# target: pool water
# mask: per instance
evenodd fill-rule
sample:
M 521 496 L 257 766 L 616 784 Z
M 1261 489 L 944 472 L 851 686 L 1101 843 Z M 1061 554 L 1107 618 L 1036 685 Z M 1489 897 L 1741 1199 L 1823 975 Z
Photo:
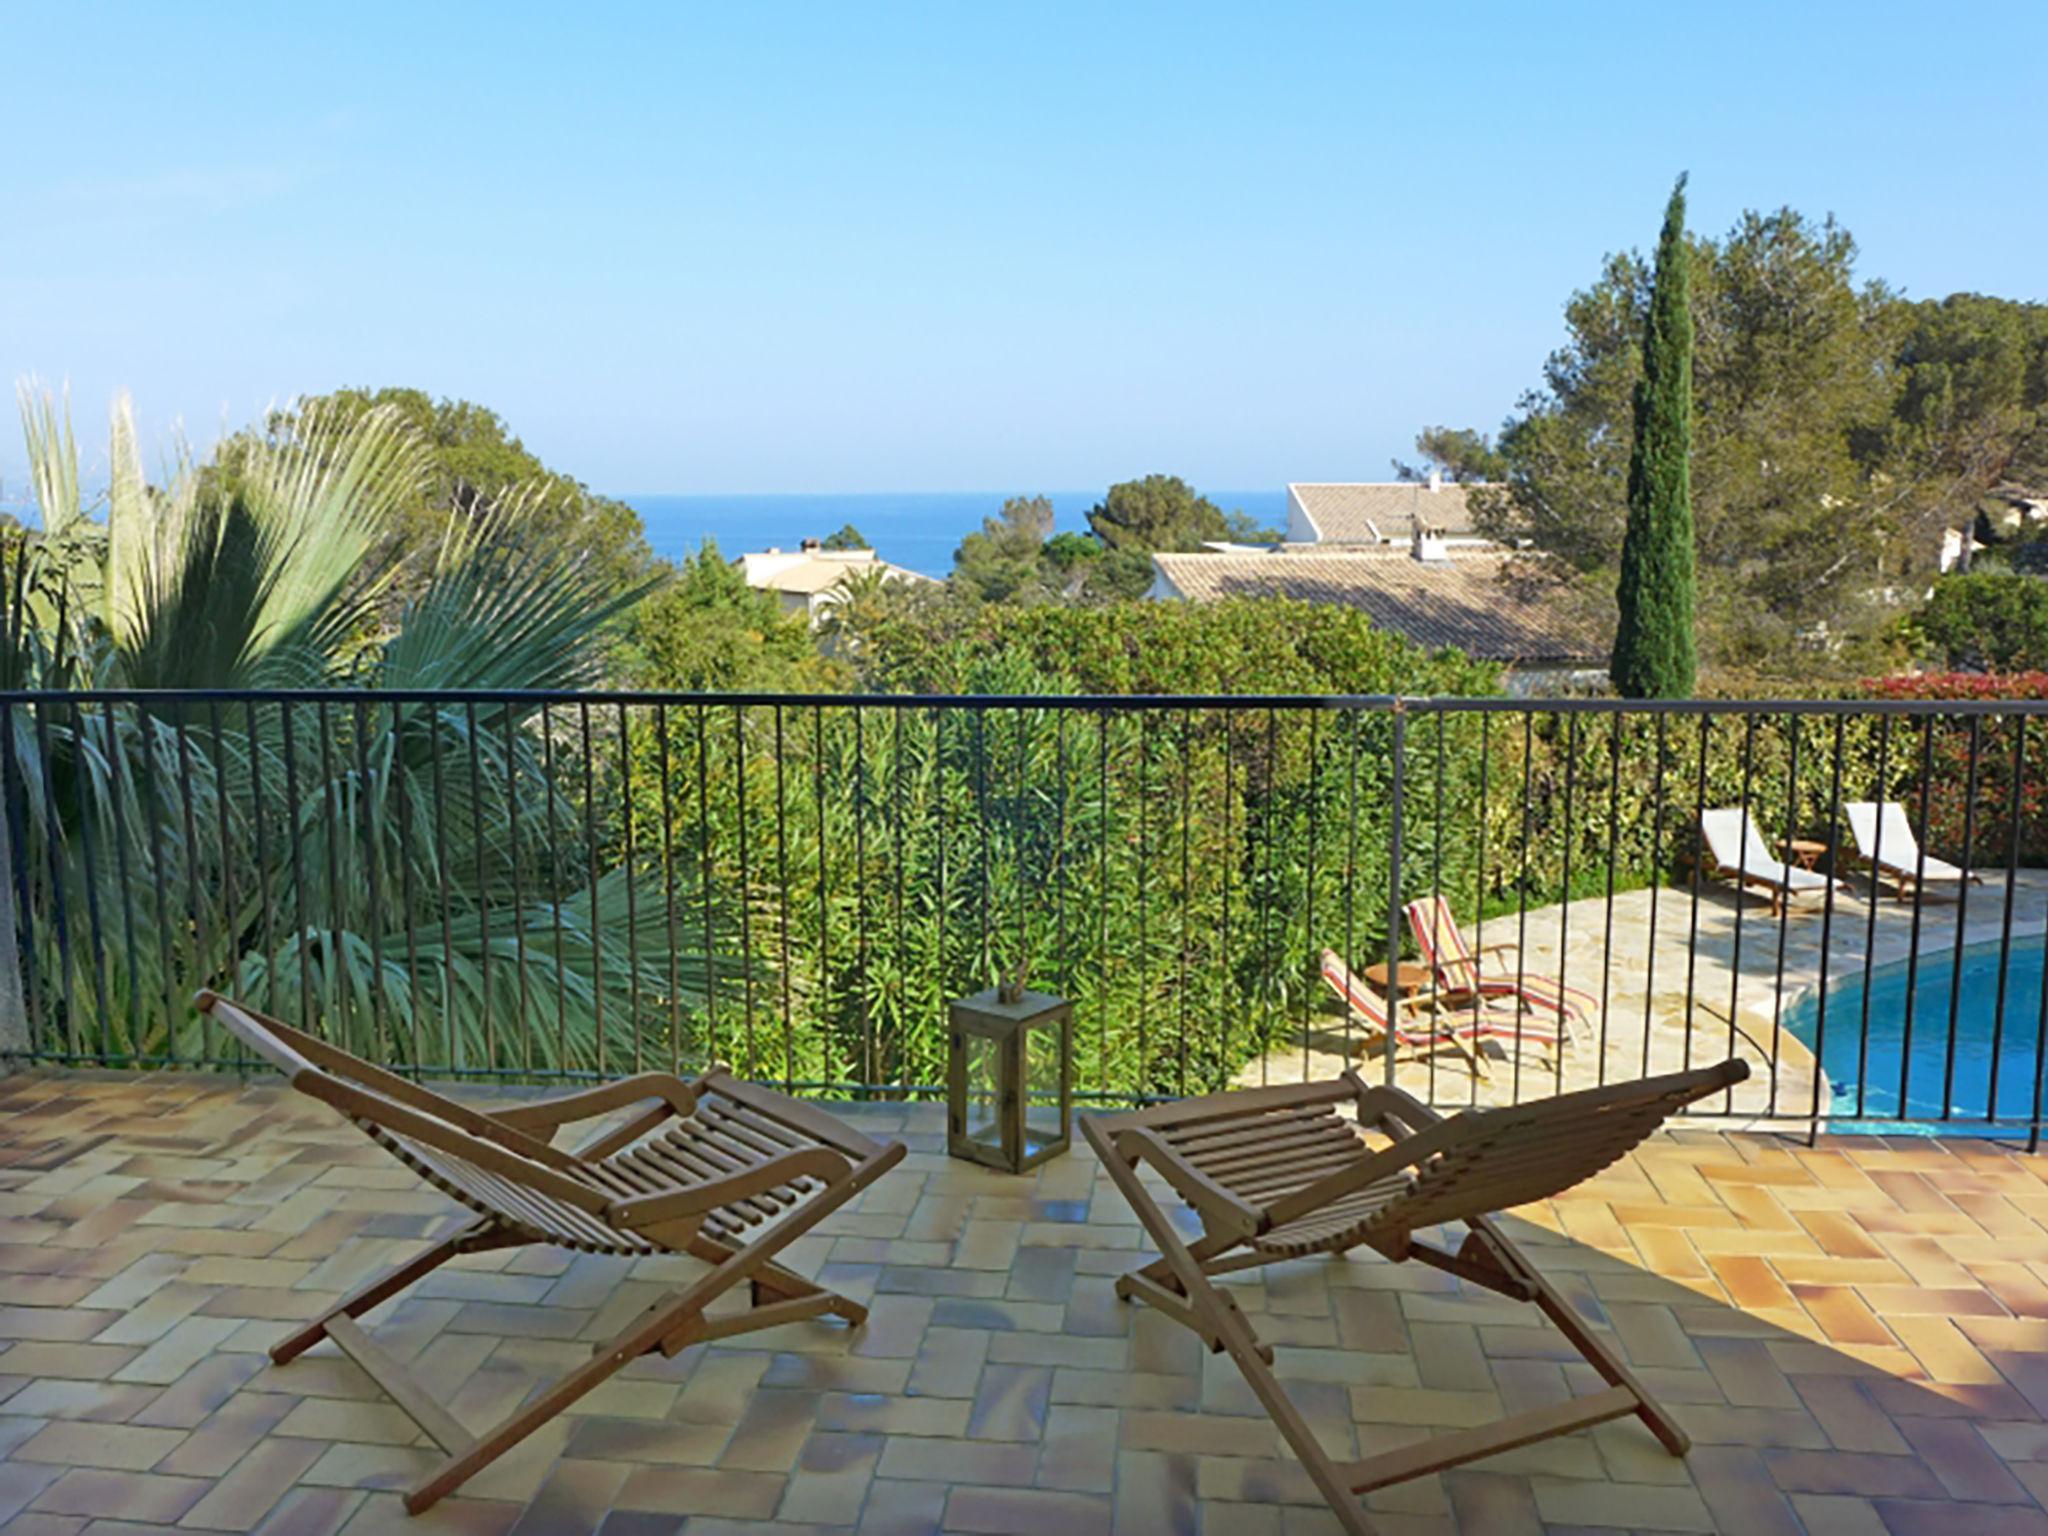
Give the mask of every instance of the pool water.
M 1984 1129 L 2002 1121 L 2010 1134 L 2033 1118 L 2039 1072 L 2044 946 L 2037 937 L 2004 950 L 2005 994 L 2000 1027 L 2001 946 L 1996 942 L 1963 948 L 1959 974 L 1953 949 L 1921 956 L 1910 977 L 1912 996 L 1910 1043 L 1906 1026 L 1910 966 L 1904 961 L 1872 969 L 1868 979 L 1869 1017 L 1867 1047 L 1862 1038 L 1866 982 L 1860 968 L 1829 986 L 1820 1061 L 1833 1090 L 1833 1129 L 1862 1131 Z M 1822 1026 L 1817 997 L 1808 997 L 1787 1012 L 1786 1027 L 1812 1049 Z M 1898 1118 L 1939 1122 L 1947 1110 L 1947 1125 L 1901 1125 Z M 1953 1033 L 1950 1027 L 1951 994 L 1958 996 Z

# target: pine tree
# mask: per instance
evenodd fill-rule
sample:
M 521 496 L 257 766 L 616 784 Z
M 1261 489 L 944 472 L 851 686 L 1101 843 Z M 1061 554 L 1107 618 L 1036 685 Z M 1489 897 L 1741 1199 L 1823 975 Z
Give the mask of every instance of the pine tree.
M 1694 628 L 1695 558 L 1690 479 L 1693 328 L 1689 305 L 1689 254 L 1684 242 L 1685 176 L 1681 173 L 1671 195 L 1659 244 L 1649 314 L 1644 336 L 1643 373 L 1634 397 L 1634 439 L 1628 485 L 1628 513 L 1618 593 L 1620 618 L 1609 674 L 1619 694 L 1629 698 L 1684 698 L 1694 694 L 1697 668 Z

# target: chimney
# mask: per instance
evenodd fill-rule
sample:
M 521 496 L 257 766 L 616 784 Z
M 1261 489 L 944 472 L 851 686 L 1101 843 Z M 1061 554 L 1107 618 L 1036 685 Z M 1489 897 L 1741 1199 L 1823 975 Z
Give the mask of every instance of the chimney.
M 1441 483 L 1441 475 L 1437 469 L 1431 468 L 1428 477 L 1428 489 L 1431 494 L 1435 494 L 1440 491 Z
M 1447 563 L 1450 559 L 1447 542 L 1441 533 L 1426 524 L 1418 515 L 1412 521 L 1411 550 L 1412 559 L 1425 563 Z
M 800 544 L 800 552 L 808 554 L 815 554 L 821 551 L 821 541 L 814 537 L 805 537 Z

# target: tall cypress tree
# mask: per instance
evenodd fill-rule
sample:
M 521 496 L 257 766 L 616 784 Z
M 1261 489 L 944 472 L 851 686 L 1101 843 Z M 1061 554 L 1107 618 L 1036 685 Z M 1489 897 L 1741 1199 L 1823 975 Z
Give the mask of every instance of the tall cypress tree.
M 1671 195 L 1659 243 L 1643 355 L 1643 374 L 1634 396 L 1634 438 L 1628 485 L 1628 515 L 1618 593 L 1620 617 L 1609 673 L 1618 693 L 1627 698 L 1684 698 L 1695 691 L 1697 664 L 1694 629 L 1695 557 L 1690 488 L 1693 326 L 1689 306 L 1689 259 L 1683 237 L 1686 177 L 1681 173 Z

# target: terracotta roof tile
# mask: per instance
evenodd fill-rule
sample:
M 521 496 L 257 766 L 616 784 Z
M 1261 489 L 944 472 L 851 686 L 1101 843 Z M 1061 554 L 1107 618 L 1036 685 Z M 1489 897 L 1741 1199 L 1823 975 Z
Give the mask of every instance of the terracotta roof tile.
M 1529 580 L 1511 578 L 1518 568 L 1515 555 L 1504 550 L 1454 550 L 1448 560 L 1421 562 L 1401 548 L 1372 551 L 1235 554 L 1155 554 L 1155 569 L 1187 600 L 1202 602 L 1242 596 L 1277 595 L 1313 602 L 1340 603 L 1363 610 L 1377 625 L 1430 648 L 1453 646 L 1477 658 L 1514 664 L 1591 665 L 1604 659 L 1605 649 L 1591 627 Z
M 1384 483 L 1299 483 L 1288 486 L 1292 496 L 1304 508 L 1324 543 L 1376 543 L 1383 539 L 1406 541 L 1418 515 L 1432 531 L 1462 535 L 1473 531 L 1466 486 L 1446 483 L 1433 492 L 1422 482 L 1388 482 Z

